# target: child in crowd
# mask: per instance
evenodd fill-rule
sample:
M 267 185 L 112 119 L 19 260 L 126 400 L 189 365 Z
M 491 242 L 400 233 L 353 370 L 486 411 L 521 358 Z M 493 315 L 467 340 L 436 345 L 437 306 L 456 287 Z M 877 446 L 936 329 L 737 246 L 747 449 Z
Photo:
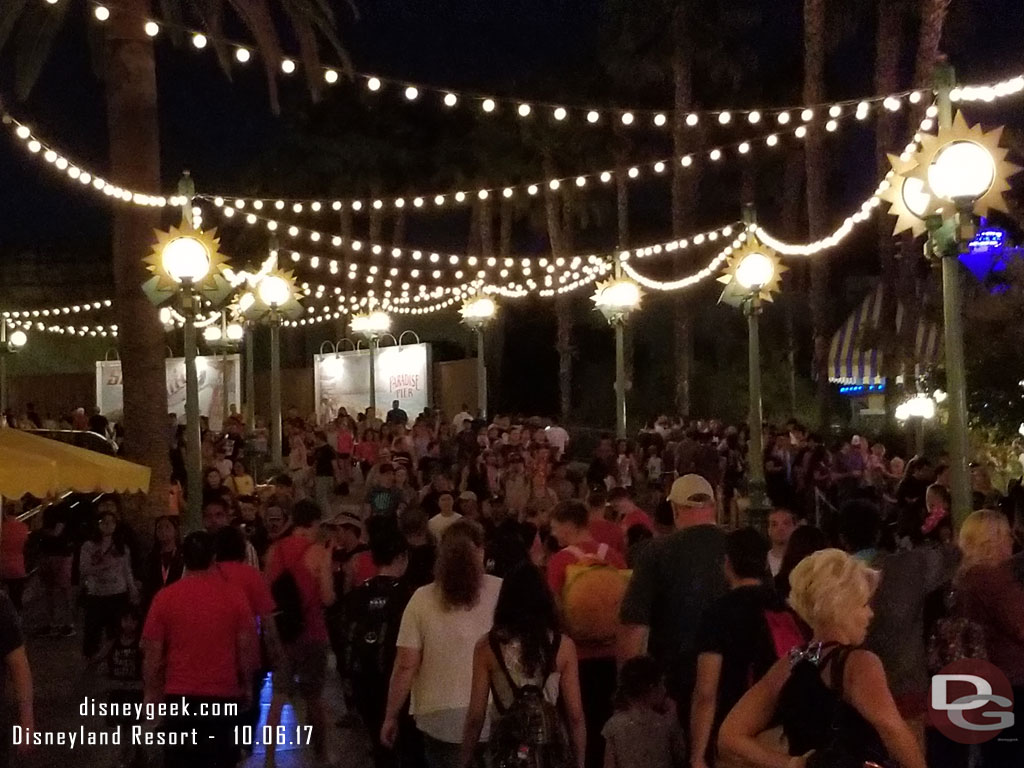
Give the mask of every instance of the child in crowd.
M 605 768 L 679 768 L 684 765 L 686 756 L 683 734 L 673 707 L 667 695 L 661 670 L 657 662 L 649 656 L 641 656 L 629 660 L 622 666 L 616 700 L 616 712 L 607 722 L 602 731 L 605 741 Z
M 138 609 L 129 605 L 120 613 L 118 634 L 106 644 L 91 661 L 104 664 L 104 670 L 109 686 L 106 697 L 108 704 L 115 704 L 123 710 L 116 714 L 108 714 L 107 725 L 113 728 L 122 728 L 121 745 L 118 766 L 138 766 L 143 756 L 133 743 L 129 731 L 138 721 L 128 708 L 132 710 L 143 701 L 142 670 L 142 656 L 140 644 L 142 622 Z

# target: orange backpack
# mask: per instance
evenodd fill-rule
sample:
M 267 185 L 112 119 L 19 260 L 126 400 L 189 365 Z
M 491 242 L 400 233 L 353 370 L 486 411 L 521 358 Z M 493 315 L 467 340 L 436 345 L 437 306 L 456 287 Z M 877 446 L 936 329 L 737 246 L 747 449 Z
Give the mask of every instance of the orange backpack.
M 566 548 L 578 561 L 567 567 L 562 599 L 563 611 L 569 636 L 575 641 L 587 645 L 610 645 L 614 643 L 620 623 L 619 618 L 620 609 L 632 572 L 616 568 L 607 562 L 608 544 L 601 543 L 596 553 L 586 553 L 574 546 Z

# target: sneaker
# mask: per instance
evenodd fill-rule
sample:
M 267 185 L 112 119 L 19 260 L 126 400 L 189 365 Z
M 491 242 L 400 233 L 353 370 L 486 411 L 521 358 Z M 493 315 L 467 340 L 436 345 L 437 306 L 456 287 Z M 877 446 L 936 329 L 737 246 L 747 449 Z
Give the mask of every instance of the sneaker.
M 59 630 L 59 636 L 65 638 L 73 637 L 76 635 L 76 631 L 74 627 L 70 625 L 63 626 Z

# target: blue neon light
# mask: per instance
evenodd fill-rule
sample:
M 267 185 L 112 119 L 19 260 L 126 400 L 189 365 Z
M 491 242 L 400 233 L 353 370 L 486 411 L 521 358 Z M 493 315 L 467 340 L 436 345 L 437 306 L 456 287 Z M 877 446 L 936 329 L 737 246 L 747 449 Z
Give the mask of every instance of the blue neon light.
M 885 392 L 885 383 L 880 384 L 856 385 L 843 385 L 838 388 L 841 394 L 853 396 L 858 395 L 876 392 Z

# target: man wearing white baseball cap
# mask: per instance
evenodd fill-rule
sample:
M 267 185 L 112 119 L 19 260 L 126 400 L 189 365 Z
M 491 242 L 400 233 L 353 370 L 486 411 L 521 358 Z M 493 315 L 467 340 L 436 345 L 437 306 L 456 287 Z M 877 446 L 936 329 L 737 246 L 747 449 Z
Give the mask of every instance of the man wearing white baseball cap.
M 696 631 L 702 615 L 707 607 L 728 590 L 724 573 L 725 531 L 717 526 L 714 490 L 708 480 L 697 474 L 687 474 L 675 479 L 667 498 L 673 510 L 676 532 L 655 540 L 641 552 L 621 608 L 621 625 L 618 648 L 620 663 L 646 652 L 655 657 L 666 671 L 666 681 L 669 692 L 676 701 L 680 721 L 684 729 L 688 728 L 691 693 L 694 685 L 696 666 Z

